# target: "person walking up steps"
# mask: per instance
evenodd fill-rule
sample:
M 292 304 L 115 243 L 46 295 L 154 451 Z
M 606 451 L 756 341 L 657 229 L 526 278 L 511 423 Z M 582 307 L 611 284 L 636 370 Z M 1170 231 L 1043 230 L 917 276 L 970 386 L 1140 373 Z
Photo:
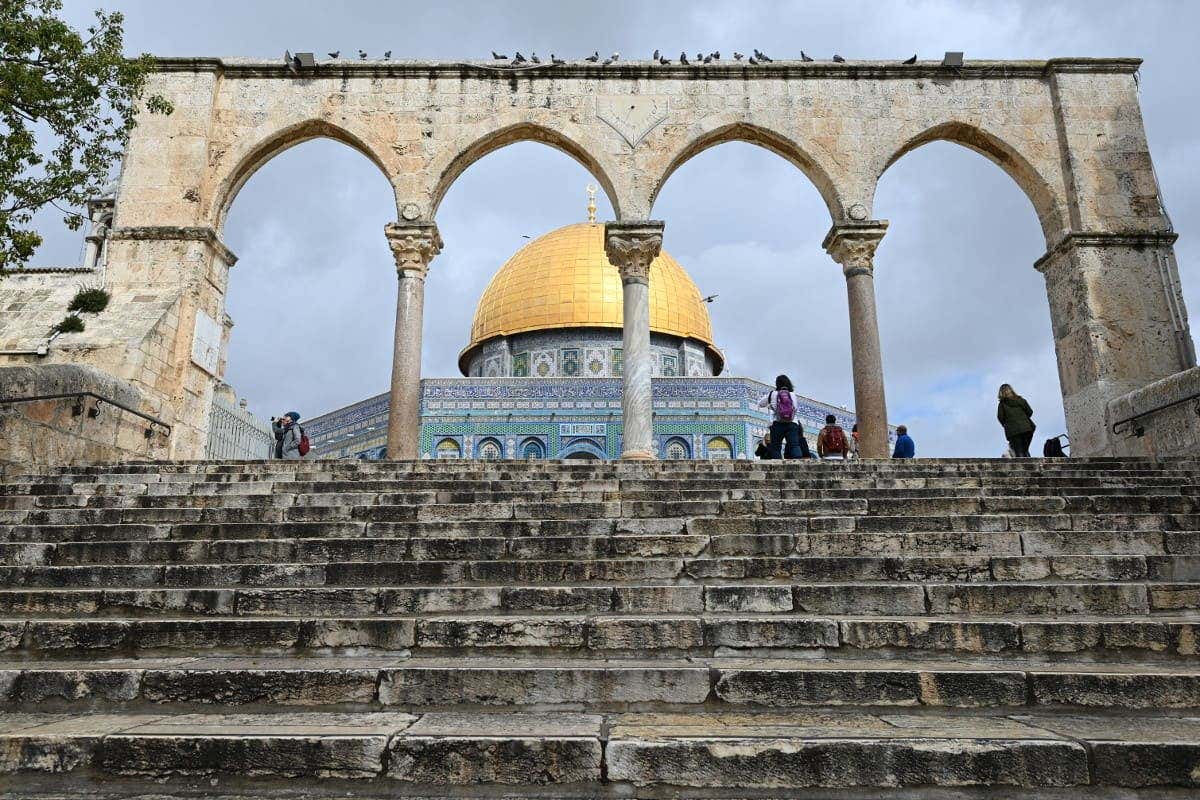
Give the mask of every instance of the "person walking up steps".
M 1012 450 L 1014 457 L 1030 457 L 1029 448 L 1036 426 L 1032 419 L 1033 412 L 1027 401 L 1017 393 L 1008 383 L 1001 385 L 998 394 L 998 404 L 997 417 Z
M 908 431 L 906 425 L 899 425 L 896 430 L 897 435 L 896 442 L 892 458 L 897 459 L 910 459 L 915 458 L 915 444 L 912 438 L 908 435 Z
M 796 407 L 792 382 L 786 375 L 778 375 L 775 382 L 775 389 L 767 394 L 759 403 L 760 408 L 770 408 L 773 418 L 767 443 L 769 460 L 782 458 L 781 451 L 790 459 L 809 458 L 808 445 L 796 420 Z M 786 449 L 782 448 L 786 442 Z
M 836 416 L 829 413 L 826 417 L 826 425 L 819 433 L 817 443 L 817 453 L 823 459 L 838 457 L 844 460 L 849 459 L 850 447 L 845 430 L 836 424 Z

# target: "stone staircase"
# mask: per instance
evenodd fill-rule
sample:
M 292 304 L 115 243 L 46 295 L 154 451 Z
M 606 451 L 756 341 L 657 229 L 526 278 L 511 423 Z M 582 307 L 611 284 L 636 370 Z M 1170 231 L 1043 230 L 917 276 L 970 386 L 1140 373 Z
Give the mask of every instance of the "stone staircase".
M 269 462 L 263 463 L 139 463 L 7 475 L 0 489 L 0 798 L 736 797 L 741 798 L 1196 797 L 1200 772 L 1200 461 L 1056 460 L 838 463 Z

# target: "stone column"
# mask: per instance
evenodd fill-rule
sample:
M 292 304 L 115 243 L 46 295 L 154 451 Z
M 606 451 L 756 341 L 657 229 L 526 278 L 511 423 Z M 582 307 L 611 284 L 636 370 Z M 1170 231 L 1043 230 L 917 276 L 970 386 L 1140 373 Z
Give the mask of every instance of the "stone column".
M 398 291 L 387 444 L 389 459 L 415 459 L 419 457 L 420 393 L 424 284 L 430 261 L 442 250 L 442 241 L 435 223 L 429 222 L 388 223 L 385 232 L 395 259 L 398 277 Z
M 608 222 L 605 227 L 605 250 L 610 262 L 620 270 L 623 287 L 623 377 L 622 405 L 623 419 L 623 459 L 654 459 L 652 389 L 653 357 L 650 344 L 649 309 L 649 267 L 661 250 L 664 223 L 660 221 Z
M 873 277 L 873 255 L 887 228 L 887 221 L 864 221 L 833 225 L 822 246 L 842 268 L 847 281 L 856 415 L 860 434 L 860 452 L 864 458 L 885 458 L 889 456 L 887 416 Z

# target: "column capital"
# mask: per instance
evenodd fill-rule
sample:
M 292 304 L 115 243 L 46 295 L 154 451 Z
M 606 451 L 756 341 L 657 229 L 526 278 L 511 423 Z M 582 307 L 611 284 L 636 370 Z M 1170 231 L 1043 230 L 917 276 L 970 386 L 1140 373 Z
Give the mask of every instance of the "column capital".
M 405 222 L 385 224 L 385 232 L 396 263 L 397 272 L 399 277 L 409 274 L 424 279 L 432 259 L 440 253 L 443 245 L 436 223 L 430 222 Z
M 605 251 L 609 261 L 619 269 L 623 283 L 637 283 L 648 284 L 650 264 L 661 252 L 664 222 L 651 220 L 640 221 L 614 221 L 605 224 Z
M 862 274 L 871 274 L 873 270 L 873 259 L 875 252 L 887 229 L 888 223 L 885 219 L 857 222 L 846 222 L 833 225 L 821 245 L 836 262 L 842 265 L 844 274 L 847 278 Z

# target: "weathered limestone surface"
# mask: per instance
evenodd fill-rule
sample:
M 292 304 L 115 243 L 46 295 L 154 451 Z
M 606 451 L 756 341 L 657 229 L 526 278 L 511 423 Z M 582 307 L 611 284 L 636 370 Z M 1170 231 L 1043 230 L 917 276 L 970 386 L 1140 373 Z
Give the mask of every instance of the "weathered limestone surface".
M 181 427 L 171 446 L 177 458 L 202 454 L 213 385 L 222 377 L 189 360 L 199 313 L 223 320 L 227 271 L 235 259 L 219 240 L 226 212 L 245 180 L 274 155 L 308 138 L 329 137 L 359 150 L 382 170 L 395 190 L 397 225 L 431 225 L 448 186 L 471 164 L 499 147 L 521 140 L 542 141 L 573 156 L 597 177 L 622 222 L 648 221 L 659 190 L 676 168 L 709 147 L 730 140 L 750 141 L 780 154 L 811 178 L 827 203 L 834 227 L 871 220 L 876 183 L 885 170 L 906 152 L 934 140 L 950 140 L 981 152 L 1005 170 L 1029 197 L 1046 235 L 1047 254 L 1037 266 L 1045 274 L 1068 424 L 1076 456 L 1119 452 L 1103 421 L 1108 402 L 1195 365 L 1168 222 L 1162 210 L 1136 96 L 1137 59 L 1053 59 L 1048 61 L 970 62 L 952 73 L 934 64 L 776 62 L 756 68 L 734 63 L 689 68 L 628 61 L 604 69 L 584 62 L 507 71 L 489 63 L 325 62 L 297 77 L 277 61 L 162 59 L 149 87 L 176 105 L 171 116 L 144 115 L 129 143 L 108 251 L 106 280 L 122 304 L 144 297 L 163 304 L 163 320 L 126 344 L 134 356 L 127 364 L 103 349 L 93 352 L 86 332 L 73 352 L 54 350 L 50 359 L 84 361 L 132 382 Z M 862 275 L 848 282 L 856 334 L 856 393 L 868 389 L 871 418 L 884 415 L 882 371 L 870 362 L 870 305 Z M 402 293 L 397 364 L 404 386 L 418 358 L 416 284 Z M 625 332 L 637 343 L 644 335 L 639 316 Z
M 142 462 L 62 468 L 15 466 L 0 478 L 0 798 L 229 798 L 615 798 L 622 797 L 925 800 L 1178 800 L 1200 789 L 1200 464 L 1195 460 L 1071 459 L 819 463 L 673 462 Z
M 1135 455 L 1186 456 L 1200 451 L 1200 368 L 1195 367 L 1150 384 L 1110 401 L 1108 405 L 1106 419 L 1110 427 L 1122 422 L 1114 438 L 1113 449 L 1119 455 Z

